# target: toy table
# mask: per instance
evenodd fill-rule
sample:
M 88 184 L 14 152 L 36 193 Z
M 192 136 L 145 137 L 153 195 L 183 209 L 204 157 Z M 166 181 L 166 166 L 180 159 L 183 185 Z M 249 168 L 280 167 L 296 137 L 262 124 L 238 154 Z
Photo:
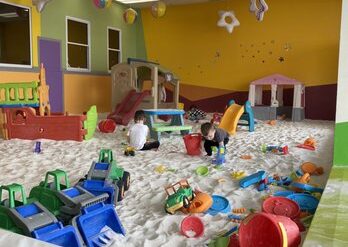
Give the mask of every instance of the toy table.
M 184 125 L 184 120 L 183 115 L 186 113 L 182 110 L 174 109 L 146 109 L 148 110 L 144 110 L 146 118 L 146 123 L 150 130 L 151 139 L 152 138 L 156 140 L 160 140 L 161 134 L 161 132 L 167 132 L 169 133 L 173 131 L 180 131 L 182 135 L 184 135 L 189 134 L 192 128 L 192 126 Z M 164 115 L 171 116 L 171 122 L 169 123 L 161 123 L 155 122 L 155 116 L 162 116 Z

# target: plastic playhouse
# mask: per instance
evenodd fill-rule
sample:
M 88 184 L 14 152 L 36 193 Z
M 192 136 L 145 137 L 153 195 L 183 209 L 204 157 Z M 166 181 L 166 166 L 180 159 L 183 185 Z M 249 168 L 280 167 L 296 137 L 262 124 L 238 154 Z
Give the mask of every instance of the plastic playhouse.
M 275 74 L 254 81 L 250 83 L 249 92 L 249 99 L 252 108 L 255 114 L 255 118 L 262 120 L 272 120 L 277 119 L 277 115 L 284 115 L 288 118 L 292 119 L 292 121 L 300 121 L 304 119 L 305 111 L 304 113 L 305 101 L 305 88 L 303 83 L 295 79 L 292 79 L 280 74 Z M 293 106 L 285 106 L 283 99 L 284 89 L 290 86 L 294 87 L 293 88 Z M 271 86 L 271 96 L 270 105 L 263 105 L 263 86 Z
M 108 115 L 108 118 L 113 120 L 118 124 L 127 125 L 133 116 L 136 110 L 141 109 L 163 109 L 172 108 L 177 109 L 179 101 L 179 79 L 170 71 L 162 67 L 157 63 L 139 59 L 128 58 L 127 63 L 121 63 L 112 67 L 111 75 L 112 77 L 112 106 L 115 110 Z M 169 89 L 173 94 L 172 100 L 169 99 L 166 94 Z
M 93 162 L 85 179 L 81 180 L 80 185 L 85 189 L 96 196 L 106 193 L 110 196 L 107 200 L 107 203 L 114 204 L 116 205 L 117 202 L 123 200 L 125 193 L 130 187 L 130 173 L 124 170 L 122 167 L 118 166 L 116 161 L 113 157 L 112 150 L 108 149 L 101 149 L 98 162 Z
M 49 98 L 49 87 L 46 83 L 45 70 L 42 64 L 38 82 L 13 83 L 0 83 L 0 107 L 2 111 L 0 115 L 2 125 L 1 127 L 4 139 L 12 139 L 16 138 L 33 140 L 37 139 L 70 140 L 81 141 L 93 138 L 97 123 L 97 111 L 96 106 L 92 106 L 86 114 L 73 116 L 61 113 L 51 113 Z

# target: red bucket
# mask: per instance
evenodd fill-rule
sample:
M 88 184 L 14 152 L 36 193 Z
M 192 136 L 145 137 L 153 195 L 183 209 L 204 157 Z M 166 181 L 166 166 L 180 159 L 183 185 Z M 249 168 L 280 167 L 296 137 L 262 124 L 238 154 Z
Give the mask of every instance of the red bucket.
M 281 247 L 285 246 L 292 247 L 298 247 L 301 241 L 300 232 L 297 224 L 288 217 L 264 213 L 255 213 L 257 214 L 252 214 L 245 218 L 240 225 L 239 232 L 239 237 L 240 247 Z
M 192 133 L 194 134 L 190 134 L 186 135 L 183 137 L 187 152 L 187 154 L 192 155 L 200 155 L 201 153 L 201 147 L 202 135 L 199 133 Z

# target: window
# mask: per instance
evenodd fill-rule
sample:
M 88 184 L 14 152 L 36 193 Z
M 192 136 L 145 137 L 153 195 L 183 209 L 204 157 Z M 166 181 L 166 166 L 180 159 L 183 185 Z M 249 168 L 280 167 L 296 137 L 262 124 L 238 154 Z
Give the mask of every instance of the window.
M 13 67 L 32 67 L 32 48 L 31 21 L 31 10 L 28 8 L 23 6 L 11 4 L 0 2 L 0 66 Z
M 112 66 L 116 65 L 122 61 L 121 44 L 121 30 L 114 28 L 108 27 L 107 30 L 107 58 L 108 70 L 111 71 Z
M 67 46 L 66 44 L 67 54 L 67 70 L 76 71 L 90 71 L 90 22 L 71 17 L 67 17 L 66 22 L 66 38 Z

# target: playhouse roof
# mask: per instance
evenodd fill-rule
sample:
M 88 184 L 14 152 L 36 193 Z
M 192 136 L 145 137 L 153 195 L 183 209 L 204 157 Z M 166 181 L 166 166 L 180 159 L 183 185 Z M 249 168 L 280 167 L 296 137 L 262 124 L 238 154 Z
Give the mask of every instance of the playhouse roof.
M 292 85 L 296 85 L 303 84 L 303 83 L 295 79 L 290 78 L 280 74 L 272 74 L 274 75 L 267 76 L 254 81 L 249 84 L 254 85 Z

